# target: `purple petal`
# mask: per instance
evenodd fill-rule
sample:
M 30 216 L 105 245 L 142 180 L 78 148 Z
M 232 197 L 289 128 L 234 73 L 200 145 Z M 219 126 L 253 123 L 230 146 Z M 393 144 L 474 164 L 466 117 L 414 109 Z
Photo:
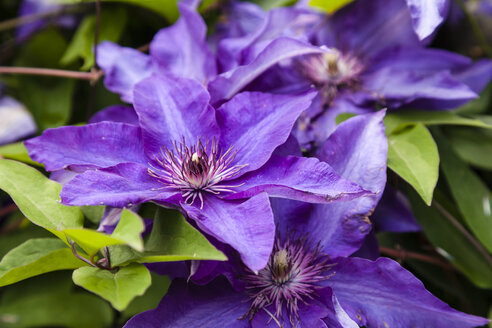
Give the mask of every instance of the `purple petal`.
M 213 104 L 221 100 L 226 100 L 232 97 L 251 82 L 257 77 L 271 67 L 283 60 L 294 57 L 309 54 L 323 53 L 325 50 L 310 45 L 300 41 L 284 37 L 277 39 L 270 44 L 250 63 L 246 65 L 238 67 L 224 74 L 218 76 L 209 83 L 209 88 Z
M 97 52 L 97 63 L 105 73 L 105 77 L 104 82 L 106 87 L 111 91 L 120 94 L 122 100 L 131 103 L 133 102 L 133 89 L 136 83 L 149 76 L 157 69 L 149 56 L 135 49 L 122 47 L 114 43 L 107 41 L 103 41 L 98 45 Z
M 222 200 L 213 196 L 205 197 L 203 209 L 193 206 L 181 204 L 190 217 L 195 220 L 199 228 L 208 234 L 220 241 L 228 244 L 238 251 L 245 265 L 254 271 L 258 271 L 266 265 L 273 247 L 275 231 L 275 226 L 273 216 L 268 197 L 264 192 L 243 202 Z
M 229 199 L 238 199 L 253 196 L 261 192 L 267 192 L 269 196 L 293 199 L 316 203 L 328 203 L 339 200 L 348 200 L 368 194 L 369 193 L 356 184 L 341 177 L 327 164 L 315 158 L 308 158 L 291 156 L 285 157 L 277 156 L 273 156 L 264 166 L 257 170 L 244 175 L 238 179 L 229 181 L 228 184 L 240 186 L 233 189 L 237 192 L 227 197 Z
M 387 185 L 380 202 L 371 218 L 374 224 L 376 231 L 405 232 L 413 232 L 422 230 L 418 222 L 417 222 L 410 209 L 409 203 L 405 195 Z
M 88 123 L 96 123 L 104 121 L 118 122 L 130 124 L 135 125 L 139 124 L 137 115 L 133 108 L 128 106 L 118 105 L 112 105 L 101 110 L 91 117 Z
M 208 79 L 216 74 L 216 68 L 215 59 L 205 41 L 206 33 L 206 26 L 200 15 L 194 10 L 185 5 L 178 5 L 181 15 L 177 22 L 172 26 L 161 30 L 156 34 L 150 45 L 150 54 L 164 72 L 173 74 L 180 77 L 184 77 L 194 79 L 205 85 Z
M 188 145 L 196 144 L 198 138 L 206 138 L 219 137 L 219 131 L 215 117 L 215 111 L 209 104 L 209 95 L 203 86 L 195 80 L 190 79 L 159 76 L 154 75 L 137 84 L 134 91 L 134 104 L 143 132 L 144 143 L 147 153 L 157 153 L 164 147 L 169 146 L 175 141 L 180 142 L 184 139 Z
M 412 19 L 412 24 L 415 31 L 422 41 L 432 35 L 437 28 L 443 21 L 447 15 L 449 8 L 449 0 L 406 0 L 409 8 Z
M 464 83 L 472 90 L 477 93 L 480 93 L 488 84 L 492 78 L 492 60 L 481 59 L 483 60 L 479 60 L 460 72 L 454 73 L 453 76 L 460 81 Z
M 278 95 L 254 92 L 245 92 L 236 96 L 222 106 L 217 111 L 217 121 L 221 129 L 221 145 L 224 150 L 233 147 L 237 152 L 234 164 L 248 164 L 241 172 L 243 173 L 255 170 L 267 162 L 274 150 L 286 141 L 296 120 L 303 111 L 308 108 L 315 93 L 309 93 L 299 96 Z
M 206 286 L 196 286 L 192 284 L 187 284 L 183 279 L 177 279 L 172 282 L 168 292 L 156 309 L 144 312 L 135 316 L 127 322 L 124 328 L 139 328 L 143 327 L 150 328 L 189 328 L 193 327 L 208 328 L 250 328 L 249 323 L 247 319 L 238 319 L 248 312 L 249 305 L 247 301 L 247 297 L 234 291 L 230 286 L 225 279 L 218 279 Z
M 164 201 L 176 195 L 172 193 L 163 192 L 162 185 L 149 175 L 146 166 L 134 163 L 124 163 L 109 168 L 97 170 L 90 170 L 78 175 L 63 187 L 61 194 L 62 203 L 69 205 L 75 205 L 79 206 L 90 205 L 106 205 L 114 207 L 129 207 L 134 205 L 152 200 Z
M 374 232 L 374 230 L 373 230 L 368 234 L 366 236 L 364 242 L 360 248 L 356 252 L 351 255 L 353 257 L 358 257 L 373 260 L 377 260 L 380 256 L 380 254 L 379 243 Z
M 356 1 L 340 10 L 334 15 L 329 27 L 323 28 L 320 33 L 319 40 L 320 44 L 324 44 L 330 47 L 334 46 L 338 48 L 343 52 L 352 52 L 367 58 L 377 54 L 386 48 L 390 47 L 403 45 L 412 46 L 419 46 L 420 43 L 413 29 L 409 10 L 404 0 L 373 0 L 369 1 Z
M 394 261 L 386 258 L 381 258 L 374 262 L 369 260 L 354 258 L 339 258 L 333 270 L 335 274 L 326 282 L 333 290 L 341 305 L 351 318 L 359 324 L 371 327 L 387 326 L 392 327 L 427 327 L 460 328 L 480 326 L 486 324 L 489 320 L 459 312 L 451 308 L 428 292 L 420 281 Z
M 122 123 L 102 122 L 83 126 L 69 126 L 45 130 L 41 136 L 28 140 L 25 144 L 32 159 L 45 165 L 47 171 L 59 170 L 72 166 L 80 166 L 92 168 L 108 167 L 124 162 L 147 163 L 147 159 L 143 152 L 141 129 L 135 126 Z
M 10 143 L 34 134 L 36 132 L 37 128 L 31 113 L 19 102 L 12 98 L 8 97 L 4 97 L 0 99 L 0 117 L 3 117 L 0 121 L 0 145 Z

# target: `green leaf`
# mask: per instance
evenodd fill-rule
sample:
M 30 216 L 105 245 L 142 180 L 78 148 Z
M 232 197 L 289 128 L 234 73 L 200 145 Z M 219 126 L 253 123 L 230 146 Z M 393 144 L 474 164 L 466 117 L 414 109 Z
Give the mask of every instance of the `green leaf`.
M 460 159 L 452 150 L 450 145 L 441 135 L 438 140 L 443 172 L 450 188 L 451 193 L 467 225 L 483 245 L 492 253 L 492 215 L 491 211 L 492 205 L 491 199 L 492 195 L 486 184 L 471 170 Z
M 254 0 L 253 2 L 257 4 L 267 11 L 278 7 L 289 6 L 294 4 L 298 1 L 296 0 Z
M 126 3 L 139 6 L 150 10 L 155 12 L 160 15 L 166 18 L 168 22 L 172 23 L 179 17 L 179 13 L 176 0 L 101 0 L 104 2 L 119 2 Z M 94 2 L 97 0 L 60 0 L 60 2 L 70 4 L 85 2 Z
M 3 287 L 0 299 L 0 327 L 5 328 L 52 327 L 83 328 L 103 328 L 112 326 L 113 316 L 113 311 L 107 302 L 96 296 L 80 290 L 75 291 L 71 278 L 71 273 L 64 271 L 57 271 L 22 281 L 13 285 Z
M 451 112 L 445 111 L 430 111 L 408 110 L 399 111 L 388 113 L 385 117 L 384 121 L 386 129 L 386 134 L 389 135 L 401 129 L 403 129 L 410 125 L 420 123 L 424 125 L 458 125 L 479 127 L 492 128 L 492 125 L 489 125 L 479 119 L 463 117 Z
M 135 298 L 121 314 L 121 319 L 124 320 L 123 323 L 131 317 L 139 313 L 156 308 L 161 300 L 165 295 L 169 287 L 171 281 L 170 281 L 169 277 L 156 274 L 151 274 L 152 279 L 152 283 L 150 288 L 148 288 L 144 295 Z
M 420 195 L 429 206 L 431 203 L 434 189 L 437 182 L 439 170 L 439 156 L 436 144 L 427 128 L 421 124 L 416 124 L 398 132 L 390 135 L 388 138 L 388 167 L 410 184 Z
M 61 185 L 47 178 L 37 170 L 22 163 L 4 159 L 0 159 L 0 188 L 9 194 L 22 212 L 31 222 L 48 230 L 66 242 L 66 238 L 61 231 L 65 229 L 82 227 L 83 221 L 83 216 L 79 208 L 66 206 L 59 203 L 59 194 L 61 190 Z
M 89 70 L 94 64 L 94 59 L 93 48 L 95 36 L 95 16 L 86 16 L 80 24 L 72 40 L 60 61 L 61 65 L 67 65 L 75 62 L 78 58 L 82 58 L 84 63 L 80 70 Z M 117 42 L 121 36 L 127 20 L 126 11 L 122 8 L 117 8 L 110 11 L 103 10 L 101 13 L 99 35 L 99 42 L 105 40 Z
M 474 166 L 485 169 L 492 170 L 492 131 L 482 129 L 460 128 L 450 128 L 445 130 L 446 136 L 454 149 L 461 159 Z
M 167 211 L 160 209 L 157 216 L 154 220 L 153 228 L 149 238 L 145 244 L 145 251 L 142 253 L 135 252 L 128 249 L 120 249 L 120 259 L 115 255 L 114 260 L 125 261 L 134 261 L 142 263 L 164 262 L 190 260 L 211 260 L 226 261 L 227 257 L 213 246 L 201 233 L 191 226 L 179 212 L 175 211 Z
M 70 109 L 72 105 L 72 100 L 75 84 L 75 80 L 61 79 L 50 84 L 45 84 L 37 80 L 23 79 L 22 92 L 22 100 L 26 106 L 32 113 L 37 123 L 40 130 L 62 126 L 68 122 L 70 115 Z
M 309 4 L 310 6 L 325 12 L 329 14 L 331 14 L 348 4 L 352 2 L 354 0 L 328 0 L 330 1 L 324 0 L 310 0 Z
M 52 271 L 74 269 L 86 265 L 85 263 L 74 256 L 71 251 L 62 241 L 57 239 L 44 238 L 42 239 L 31 239 L 7 253 L 0 263 L 0 287 L 14 283 L 24 279 Z
M 82 206 L 81 209 L 84 215 L 87 219 L 93 223 L 98 224 L 101 220 L 104 214 L 105 210 L 105 206 Z
M 442 214 L 436 207 L 437 205 L 430 207 L 426 206 L 412 190 L 408 193 L 414 214 L 421 225 L 426 235 L 433 245 L 442 249 L 447 253 L 450 261 L 455 265 L 472 281 L 478 286 L 482 288 L 492 288 L 492 266 L 471 240 L 462 232 L 467 230 L 461 225 L 457 219 L 451 220 Z
M 136 214 L 128 210 L 124 209 L 121 215 L 120 220 L 113 233 L 110 235 L 100 232 L 88 229 L 65 229 L 63 232 L 74 241 L 89 255 L 94 255 L 101 249 L 106 246 L 122 244 L 126 244 L 139 251 L 143 251 L 143 242 L 141 235 L 145 228 L 142 219 Z
M 44 167 L 44 165 L 35 161 L 31 160 L 28 154 L 27 150 L 22 142 L 18 142 L 16 143 L 8 144 L 0 147 L 0 156 L 5 157 L 3 158 L 11 159 L 23 162 L 28 164 L 33 165 Z
M 151 277 L 149 272 L 145 266 L 135 263 L 128 266 L 122 267 L 115 273 L 93 267 L 82 267 L 74 271 L 72 278 L 74 283 L 102 297 L 110 302 L 114 308 L 120 311 L 124 310 L 133 299 L 137 296 L 143 295 L 146 290 L 151 284 Z

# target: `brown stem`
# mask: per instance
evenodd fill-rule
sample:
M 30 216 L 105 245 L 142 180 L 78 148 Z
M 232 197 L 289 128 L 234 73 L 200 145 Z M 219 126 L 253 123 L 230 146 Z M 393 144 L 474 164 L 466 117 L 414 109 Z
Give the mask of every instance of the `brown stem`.
M 456 270 L 456 269 L 453 265 L 438 258 L 431 256 L 414 252 L 408 251 L 401 249 L 397 249 L 397 250 L 384 247 L 380 247 L 381 254 L 390 256 L 394 258 L 398 259 L 402 261 L 406 258 L 416 259 L 417 260 L 433 264 L 440 266 L 444 268 Z
M 103 71 L 83 72 L 71 71 L 65 70 L 45 68 L 23 67 L 12 67 L 0 66 L 0 74 L 19 74 L 30 75 L 53 76 L 58 77 L 79 79 L 92 81 L 96 81 L 103 75 Z
M 78 254 L 75 248 L 75 243 L 70 243 L 72 252 L 75 257 L 84 262 L 90 265 L 90 266 L 97 267 L 96 265 L 95 265 L 89 260 L 85 258 Z
M 460 224 L 458 220 L 451 215 L 439 202 L 433 200 L 432 205 L 452 224 L 460 231 L 465 238 L 469 240 L 471 244 L 475 246 L 475 247 L 483 256 L 488 263 L 488 264 L 492 266 L 492 258 L 485 248 L 477 241 L 471 233 Z
M 17 219 L 19 220 L 14 221 L 0 229 L 0 237 L 4 236 L 20 227 L 23 221 L 22 219 Z
M 18 209 L 17 205 L 15 204 L 10 204 L 0 209 L 0 217 L 4 216 L 13 212 Z
M 26 15 L 7 20 L 0 22 L 0 31 L 3 31 L 15 28 L 21 25 L 27 24 L 43 19 L 54 17 L 75 12 L 79 9 L 78 8 L 72 7 L 65 7 L 51 11 Z

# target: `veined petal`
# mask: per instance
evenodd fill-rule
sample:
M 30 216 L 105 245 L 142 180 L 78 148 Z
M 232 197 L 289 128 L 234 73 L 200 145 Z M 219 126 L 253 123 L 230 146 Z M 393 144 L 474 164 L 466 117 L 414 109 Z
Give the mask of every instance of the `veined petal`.
M 194 79 L 205 85 L 209 78 L 216 74 L 216 64 L 214 56 L 208 47 L 205 40 L 206 34 L 206 26 L 202 18 L 195 10 L 188 6 L 183 4 L 178 4 L 181 15 L 177 22 L 173 25 L 167 28 L 160 30 L 155 36 L 150 45 L 150 55 L 159 65 L 163 72 L 170 73 L 180 77 L 184 77 Z
M 239 320 L 248 310 L 249 306 L 246 296 L 233 290 L 226 280 L 222 279 L 218 279 L 206 286 L 198 286 L 191 284 L 187 284 L 185 280 L 181 279 L 175 279 L 172 283 L 168 292 L 156 309 L 141 313 L 135 316 L 127 322 L 124 328 L 189 328 L 193 327 L 208 328 L 215 328 L 219 327 L 228 328 L 249 328 L 250 326 L 247 319 Z
M 407 4 L 409 8 L 412 19 L 412 24 L 415 31 L 421 40 L 424 40 L 431 36 L 437 28 L 443 21 L 447 15 L 449 8 L 449 0 L 407 0 Z
M 281 37 L 273 41 L 249 64 L 237 67 L 225 73 L 218 76 L 209 83 L 209 88 L 212 99 L 212 103 L 216 103 L 222 100 L 226 100 L 231 98 L 240 91 L 261 74 L 271 67 L 283 60 L 298 56 L 309 54 L 323 53 L 327 51 L 297 40 L 285 37 Z
M 238 251 L 243 261 L 251 270 L 256 271 L 261 269 L 266 265 L 273 247 L 275 232 L 275 227 L 273 216 L 268 197 L 265 193 L 261 193 L 243 202 L 222 200 L 213 196 L 205 196 L 203 210 L 197 206 L 193 206 L 182 204 L 183 208 L 196 223 L 201 230 L 222 242 L 228 244 Z
M 358 185 L 339 176 L 329 165 L 314 158 L 310 158 L 290 156 L 286 157 L 277 156 L 273 156 L 264 166 L 257 170 L 246 174 L 235 180 L 228 181 L 228 184 L 239 186 L 234 189 L 235 193 L 228 195 L 227 199 L 239 199 L 253 196 L 261 192 L 266 192 L 272 197 L 286 198 L 316 203 L 329 203 L 338 200 L 349 200 L 369 194 L 369 192 L 363 189 Z
M 284 143 L 287 139 L 295 122 L 302 112 L 308 108 L 315 94 L 311 92 L 300 96 L 278 95 L 255 92 L 244 92 L 236 96 L 222 106 L 217 111 L 217 120 L 221 130 L 221 144 L 223 149 L 234 148 L 237 152 L 233 165 L 248 165 L 241 170 L 242 174 L 261 167 L 269 159 L 275 148 Z
M 148 154 L 158 154 L 162 148 L 171 146 L 174 141 L 179 142 L 185 140 L 188 145 L 196 144 L 198 138 L 219 138 L 219 129 L 215 117 L 215 111 L 209 104 L 209 94 L 201 84 L 191 79 L 167 77 L 154 75 L 137 84 L 134 90 L 134 104 L 142 130 L 145 147 Z
M 394 261 L 386 258 L 379 258 L 376 262 L 357 258 L 341 258 L 334 261 L 338 264 L 332 270 L 336 273 L 324 283 L 332 288 L 341 305 L 351 318 L 359 324 L 371 327 L 385 326 L 392 327 L 412 327 L 461 328 L 481 326 L 486 324 L 488 320 L 454 310 L 427 291 L 420 281 Z
M 141 203 L 152 200 L 164 202 L 175 196 L 178 203 L 182 197 L 174 192 L 167 192 L 162 189 L 162 185 L 148 174 L 147 167 L 143 165 L 134 163 L 124 163 L 109 168 L 97 170 L 90 170 L 78 175 L 63 187 L 61 194 L 62 203 L 69 205 L 85 206 L 86 205 L 106 205 L 114 207 L 129 207 Z
M 109 122 L 101 122 L 84 126 L 69 126 L 45 130 L 41 136 L 28 140 L 25 144 L 32 159 L 45 165 L 47 171 L 59 170 L 72 166 L 79 166 L 93 168 L 99 168 L 108 167 L 127 162 L 142 163 L 147 163 L 148 160 L 143 151 L 141 128 L 129 124 Z
M 106 87 L 111 91 L 120 94 L 122 100 L 131 103 L 133 102 L 133 88 L 136 83 L 149 76 L 157 69 L 149 56 L 135 49 L 122 47 L 114 43 L 108 41 L 104 41 L 98 46 L 97 53 L 97 62 L 105 74 L 104 82 Z
M 88 123 L 96 123 L 100 122 L 105 121 L 117 122 L 130 124 L 138 126 L 138 117 L 135 111 L 132 107 L 120 105 L 113 105 L 105 108 L 101 110 L 91 117 Z

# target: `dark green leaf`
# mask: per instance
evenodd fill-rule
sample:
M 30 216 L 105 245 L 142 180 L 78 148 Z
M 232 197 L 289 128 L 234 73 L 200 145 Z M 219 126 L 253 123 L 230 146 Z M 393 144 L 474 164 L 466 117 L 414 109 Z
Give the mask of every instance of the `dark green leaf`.
M 460 225 L 459 221 L 449 216 L 443 215 L 443 212 L 437 209 L 437 203 L 431 207 L 426 206 L 418 197 L 415 192 L 409 191 L 409 198 L 415 215 L 422 227 L 426 235 L 433 244 L 446 252 L 450 261 L 455 265 L 472 281 L 478 286 L 484 288 L 492 288 L 492 266 L 490 260 L 479 250 L 474 242 L 466 236 L 466 229 Z
M 74 271 L 72 278 L 74 283 L 102 297 L 110 302 L 114 308 L 120 311 L 124 310 L 133 299 L 138 296 L 143 295 L 146 290 L 151 284 L 151 277 L 149 272 L 146 267 L 140 264 L 133 263 L 128 266 L 122 267 L 117 271 L 113 272 L 92 267 L 82 267 Z
M 85 263 L 75 257 L 70 250 L 61 240 L 57 239 L 43 238 L 45 239 L 31 239 L 7 253 L 0 263 L 0 286 L 12 284 L 21 280 L 48 272 L 53 271 L 71 269 L 75 269 L 85 265 Z
M 87 16 L 80 24 L 72 40 L 60 61 L 62 65 L 67 65 L 75 62 L 78 58 L 82 58 L 84 63 L 81 68 L 81 70 L 89 70 L 94 64 L 94 57 L 93 50 L 95 34 L 95 16 Z M 99 35 L 99 42 L 105 40 L 116 42 L 118 41 L 123 31 L 127 18 L 126 11 L 122 8 L 118 8 L 110 11 L 101 11 Z
M 482 129 L 460 128 L 450 128 L 446 130 L 446 135 L 453 148 L 460 157 L 462 159 L 471 165 L 486 169 L 492 170 L 492 131 Z
M 486 184 L 484 184 L 476 174 L 467 167 L 453 151 L 449 143 L 441 136 L 438 139 L 443 172 L 450 188 L 453 197 L 467 225 L 484 246 L 492 253 L 492 218 L 491 209 L 492 205 L 491 198 L 491 193 Z
M 388 138 L 388 167 L 410 184 L 421 196 L 427 204 L 431 203 L 434 189 L 436 185 L 438 177 L 439 161 L 439 156 L 437 148 L 432 136 L 425 126 L 421 124 L 416 124 L 398 132 L 390 135 Z
M 47 178 L 37 170 L 22 163 L 4 159 L 0 159 L 0 188 L 9 194 L 22 212 L 31 222 L 48 230 L 64 241 L 66 241 L 65 235 L 61 231 L 65 229 L 82 227 L 83 221 L 83 217 L 79 208 L 66 206 L 59 203 L 59 194 L 61 190 L 61 185 Z
M 103 216 L 105 211 L 105 206 L 82 206 L 81 209 L 84 215 L 87 219 L 93 223 L 98 224 Z

